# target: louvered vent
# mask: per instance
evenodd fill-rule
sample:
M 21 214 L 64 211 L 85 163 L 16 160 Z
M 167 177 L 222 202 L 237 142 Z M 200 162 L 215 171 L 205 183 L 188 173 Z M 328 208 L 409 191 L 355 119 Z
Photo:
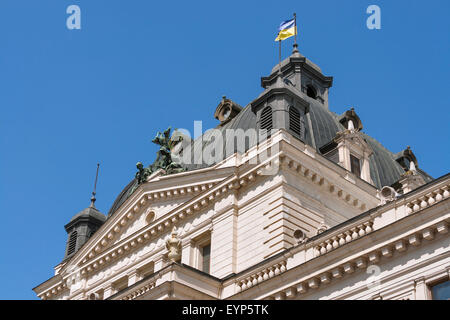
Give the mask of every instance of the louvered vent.
M 273 127 L 272 120 L 272 111 L 271 107 L 268 107 L 264 108 L 261 114 L 260 127 L 263 130 L 267 130 L 268 135 L 270 135 L 270 131 L 271 131 Z
M 67 255 L 71 255 L 75 250 L 76 246 L 77 235 L 77 231 L 73 231 L 70 236 L 69 241 Z
M 301 136 L 301 125 L 300 114 L 298 110 L 294 107 L 290 107 L 289 110 L 289 126 L 290 130 L 299 136 Z

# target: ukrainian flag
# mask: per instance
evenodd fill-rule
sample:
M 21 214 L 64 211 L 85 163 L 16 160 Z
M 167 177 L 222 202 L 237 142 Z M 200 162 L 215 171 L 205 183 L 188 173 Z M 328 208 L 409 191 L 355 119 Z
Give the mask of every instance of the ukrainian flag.
M 281 23 L 278 29 L 279 31 L 278 35 L 275 41 L 279 41 L 284 40 L 292 36 L 296 35 L 297 31 L 295 23 L 295 17 L 294 19 L 288 20 Z

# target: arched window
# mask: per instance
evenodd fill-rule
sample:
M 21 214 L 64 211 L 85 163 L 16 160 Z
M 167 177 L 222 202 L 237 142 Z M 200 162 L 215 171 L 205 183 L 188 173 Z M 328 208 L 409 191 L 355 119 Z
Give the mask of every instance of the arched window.
M 308 97 L 310 97 L 314 99 L 317 99 L 317 92 L 315 88 L 311 85 L 308 85 L 307 88 L 307 92 L 306 92 Z
M 269 131 L 268 132 L 268 135 L 270 135 L 270 131 L 271 131 L 273 127 L 272 120 L 272 109 L 270 106 L 266 106 L 261 113 L 260 124 L 260 129 Z
M 301 136 L 301 127 L 300 112 L 295 107 L 291 106 L 289 109 L 289 129 L 293 132 L 299 136 Z
M 76 247 L 77 235 L 77 231 L 73 231 L 70 236 L 69 238 L 69 242 L 68 246 L 67 255 L 70 255 L 75 251 Z

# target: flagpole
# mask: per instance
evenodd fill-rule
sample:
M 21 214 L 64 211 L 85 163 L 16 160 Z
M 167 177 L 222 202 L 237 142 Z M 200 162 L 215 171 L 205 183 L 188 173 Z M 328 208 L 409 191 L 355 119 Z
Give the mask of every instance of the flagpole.
M 298 52 L 297 35 L 297 26 L 296 17 L 296 13 L 294 13 L 294 20 L 295 28 L 294 26 L 295 30 L 295 41 L 293 47 L 294 47 L 293 52 L 293 54 L 299 53 Z
M 294 17 L 295 29 L 295 41 L 294 43 L 297 47 L 297 28 L 296 17 L 296 13 L 294 13 Z
M 281 40 L 279 40 L 279 69 L 281 75 Z

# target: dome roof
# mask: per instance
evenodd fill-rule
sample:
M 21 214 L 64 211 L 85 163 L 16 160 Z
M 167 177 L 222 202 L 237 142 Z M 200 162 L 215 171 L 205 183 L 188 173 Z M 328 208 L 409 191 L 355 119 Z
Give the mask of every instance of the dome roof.
M 335 138 L 337 133 L 347 129 L 339 122 L 344 116 L 340 116 L 328 110 L 327 106 L 315 99 L 307 97 L 309 105 L 308 111 L 310 120 L 305 123 L 306 128 L 305 133 L 305 143 L 313 147 L 320 153 L 320 149 L 331 142 Z M 381 145 L 377 140 L 361 132 L 366 142 L 372 149 L 373 153 L 370 157 L 370 174 L 375 187 L 380 189 L 384 186 L 390 186 L 398 181 L 405 172 L 405 170 L 396 160 L 399 156 L 394 154 Z M 245 131 L 251 128 L 257 129 L 257 117 L 249 104 L 228 121 L 220 123 L 215 129 L 220 130 L 224 138 L 223 155 L 230 155 L 226 153 L 226 129 L 241 129 Z M 282 69 L 286 70 L 290 68 L 289 64 L 302 62 L 319 73 L 318 78 L 327 82 L 326 84 L 330 87 L 332 78 L 323 76 L 319 67 L 303 56 L 295 50 L 292 55 L 281 62 Z M 108 216 L 112 215 L 130 195 L 133 187 L 137 182 L 134 178 L 122 191 L 117 198 L 109 211 Z M 209 167 L 208 163 L 214 163 L 213 159 L 201 159 L 201 153 L 197 152 L 192 152 L 191 164 L 183 166 L 188 170 L 194 170 Z M 193 142 L 194 150 L 202 150 L 210 142 L 213 131 L 206 131 L 202 137 L 198 138 Z M 279 64 L 273 67 L 271 77 L 263 78 L 268 88 L 276 81 L 276 77 L 279 72 Z M 247 139 L 244 152 L 257 144 L 256 137 L 252 137 L 251 139 Z M 425 182 L 431 182 L 433 178 L 418 168 L 417 172 L 424 178 Z M 237 152 L 236 145 L 234 152 Z M 259 97 L 265 93 L 263 92 Z
M 335 137 L 338 132 L 346 129 L 339 121 L 340 116 L 328 110 L 316 101 L 310 101 L 310 107 L 309 111 L 311 122 L 311 127 L 307 126 L 305 138 L 305 143 L 315 147 L 318 153 L 320 148 L 331 141 Z M 375 186 L 380 189 L 384 186 L 389 186 L 397 182 L 405 171 L 399 163 L 395 159 L 396 155 L 391 152 L 384 147 L 375 139 L 362 132 L 363 137 L 373 150 L 373 154 L 370 158 L 370 174 Z M 250 128 L 256 128 L 256 116 L 248 105 L 231 120 L 223 125 L 218 126 L 215 128 L 221 130 L 225 137 L 225 130 L 230 129 L 243 129 L 244 131 Z M 129 192 L 137 181 L 134 178 L 122 191 L 115 201 L 108 214 L 108 217 L 115 212 L 126 199 L 130 196 Z M 195 139 L 194 144 L 202 144 L 204 148 L 210 139 L 212 133 L 207 131 L 203 134 L 203 139 Z M 188 170 L 194 170 L 208 167 L 208 159 L 203 159 L 203 164 L 194 164 L 186 166 Z M 434 179 L 420 169 L 417 172 L 422 175 L 427 183 Z M 250 140 L 245 148 L 246 151 L 257 144 L 257 140 Z M 198 152 L 195 156 L 198 161 Z

